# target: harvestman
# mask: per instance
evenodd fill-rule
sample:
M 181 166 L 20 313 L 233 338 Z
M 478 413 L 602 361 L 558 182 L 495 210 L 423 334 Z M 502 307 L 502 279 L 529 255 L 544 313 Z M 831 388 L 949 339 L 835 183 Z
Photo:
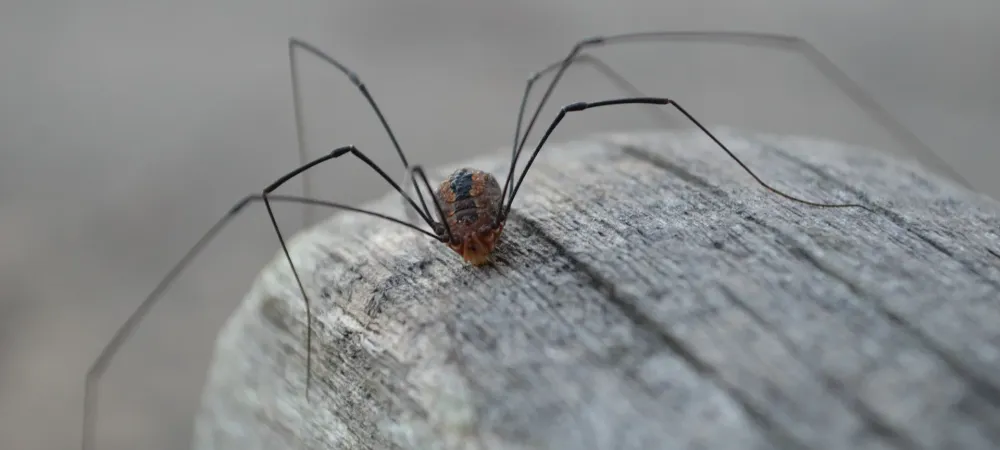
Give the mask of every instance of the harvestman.
M 605 106 L 637 104 L 672 106 L 700 129 L 763 187 L 787 199 L 812 206 L 836 208 L 854 207 L 872 211 L 862 204 L 833 204 L 812 202 L 789 195 L 765 183 L 704 126 L 680 105 L 668 98 L 645 96 L 603 61 L 582 51 L 587 48 L 639 41 L 683 41 L 724 42 L 786 49 L 801 53 L 852 99 L 904 142 L 928 156 L 936 158 L 930 149 L 889 115 L 875 100 L 809 43 L 798 37 L 748 32 L 678 31 L 674 32 L 643 32 L 585 39 L 577 42 L 567 56 L 528 78 L 517 117 L 509 171 L 502 187 L 490 173 L 461 168 L 433 191 L 421 166 L 409 164 L 391 128 L 367 88 L 353 71 L 312 45 L 295 38 L 288 40 L 298 146 L 301 165 L 265 188 L 261 193 L 248 195 L 234 205 L 180 260 L 115 334 L 88 371 L 85 384 L 83 450 L 93 448 L 97 383 L 119 348 L 166 289 L 196 255 L 236 216 L 250 203 L 262 201 L 305 302 L 307 315 L 307 331 L 306 394 L 308 399 L 311 373 L 312 319 L 309 300 L 272 211 L 271 202 L 284 202 L 323 206 L 374 216 L 405 226 L 448 245 L 470 263 L 480 265 L 485 263 L 501 234 L 515 197 L 532 163 L 550 135 L 567 114 Z M 303 50 L 335 67 L 348 78 L 368 101 L 389 137 L 406 171 L 406 178 L 412 181 L 420 206 L 376 164 L 354 146 L 341 147 L 320 158 L 306 162 L 296 56 L 296 50 Z M 350 153 L 373 169 L 396 190 L 432 232 L 398 219 L 342 204 L 309 198 L 309 184 L 303 176 L 304 196 L 271 194 L 279 187 L 312 167 Z M 592 64 L 598 71 L 628 93 L 628 97 L 592 102 L 579 102 L 564 106 L 546 130 L 514 184 L 514 172 L 527 138 L 541 111 L 566 69 L 575 63 Z M 554 70 L 555 74 L 522 134 L 521 130 L 528 97 L 534 83 L 542 76 Z M 418 176 L 431 197 L 441 222 L 434 220 L 417 182 Z

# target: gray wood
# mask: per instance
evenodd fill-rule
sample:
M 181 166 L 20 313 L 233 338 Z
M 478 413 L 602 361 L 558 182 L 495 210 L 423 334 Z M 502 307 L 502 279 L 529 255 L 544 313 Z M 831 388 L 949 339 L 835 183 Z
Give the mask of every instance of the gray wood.
M 403 227 L 356 215 L 339 215 L 298 235 L 292 242 L 292 255 L 315 305 L 314 376 L 310 403 L 304 401 L 304 307 L 285 260 L 280 255 L 267 267 L 219 335 L 194 439 L 195 449 L 674 449 L 986 449 L 1000 445 L 1000 204 L 881 153 L 818 139 L 722 131 L 720 137 L 764 179 L 791 193 L 818 201 L 864 201 L 877 211 L 814 208 L 790 202 L 763 189 L 701 133 L 608 134 L 548 148 L 526 179 L 492 266 L 471 268 L 449 249 Z M 502 175 L 506 164 L 501 155 L 468 164 Z M 402 217 L 398 197 L 390 196 L 375 205 Z

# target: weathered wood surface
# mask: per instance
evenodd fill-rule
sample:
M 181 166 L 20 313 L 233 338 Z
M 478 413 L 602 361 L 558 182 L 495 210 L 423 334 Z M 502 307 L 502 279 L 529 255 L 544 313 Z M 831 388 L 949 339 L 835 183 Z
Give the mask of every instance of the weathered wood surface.
M 720 137 L 766 180 L 797 195 L 821 201 L 864 201 L 877 210 L 819 209 L 793 203 L 763 189 L 700 133 L 609 135 L 548 148 L 525 182 L 492 267 L 469 268 L 450 250 L 410 230 L 357 215 L 339 215 L 295 238 L 292 254 L 315 305 L 314 376 L 310 404 L 304 398 L 304 306 L 282 256 L 269 265 L 221 333 L 196 426 L 195 449 L 675 449 L 986 449 L 1000 445 L 1000 203 L 954 186 L 915 167 L 865 150 L 814 139 L 725 133 Z M 502 173 L 506 160 L 475 161 L 477 167 Z M 389 197 L 378 208 L 400 214 L 398 198 Z

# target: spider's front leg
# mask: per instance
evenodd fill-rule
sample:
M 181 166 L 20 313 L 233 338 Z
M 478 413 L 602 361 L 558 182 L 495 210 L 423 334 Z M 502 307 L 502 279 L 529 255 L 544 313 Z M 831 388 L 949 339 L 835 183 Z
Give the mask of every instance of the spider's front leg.
M 263 190 L 265 196 L 293 178 L 320 164 L 329 160 L 338 158 L 349 153 L 363 162 L 376 172 L 398 192 L 409 205 L 418 213 L 425 223 L 434 228 L 434 223 L 429 214 L 429 210 L 420 190 L 415 190 L 423 208 L 418 207 L 411 197 L 396 183 L 386 173 L 383 169 L 354 146 L 346 146 L 334 150 L 328 154 L 304 164 L 280 178 Z M 410 174 L 419 171 L 428 191 L 430 186 L 422 169 L 409 169 Z M 412 182 L 416 188 L 416 179 Z
M 737 157 L 715 136 L 709 130 L 677 103 L 669 98 L 657 97 L 628 97 L 594 102 L 580 102 L 567 105 L 560 109 L 559 113 L 545 132 L 529 159 L 524 169 L 512 189 L 505 208 L 502 212 L 502 217 L 507 217 L 517 192 L 533 162 L 549 137 L 569 112 L 577 112 L 589 109 L 608 106 L 638 104 L 672 106 L 698 127 L 760 184 L 771 191 L 791 200 L 812 206 L 833 208 L 854 207 L 873 212 L 870 208 L 864 205 L 852 203 L 834 204 L 813 202 L 789 195 L 771 186 L 762 180 Z M 513 164 L 509 174 L 513 175 Z
M 354 208 L 352 210 L 384 218 L 416 230 L 439 241 L 444 242 L 452 240 L 451 230 L 446 223 L 440 224 L 424 213 L 428 208 L 420 190 L 417 188 L 417 195 L 425 211 L 419 208 L 412 198 L 408 195 L 373 161 L 353 145 L 339 148 L 334 150 L 328 154 L 305 164 L 283 176 L 264 189 L 261 195 L 267 209 L 273 228 L 276 233 L 283 252 L 288 262 L 301 293 L 306 302 L 307 318 L 307 349 L 311 349 L 312 331 L 311 325 L 312 319 L 310 304 L 303 284 L 296 268 L 293 263 L 283 235 L 278 225 L 269 200 L 273 197 L 272 192 L 282 185 L 295 177 L 324 162 L 349 154 L 359 159 L 380 175 L 387 182 L 403 197 L 408 204 L 418 212 L 428 226 L 436 232 L 432 234 L 413 225 L 400 220 Z M 426 189 L 430 192 L 439 214 L 443 218 L 442 208 L 433 193 L 422 168 L 414 165 L 410 170 L 422 178 Z M 307 396 L 310 385 L 311 365 L 311 354 L 308 351 L 306 392 Z
M 100 379 L 109 367 L 115 356 L 152 308 L 156 305 L 169 288 L 190 264 L 223 230 L 230 223 L 252 203 L 265 202 L 274 227 L 279 233 L 270 206 L 270 202 L 292 203 L 326 207 L 369 215 L 413 228 L 435 239 L 439 237 L 394 218 L 378 213 L 337 203 L 297 196 L 259 193 L 246 196 L 232 206 L 188 251 L 170 270 L 136 309 L 119 328 L 91 365 L 86 375 L 85 382 L 82 445 L 83 450 L 93 449 L 96 435 L 98 388 Z M 299 287 L 302 292 L 307 312 L 307 322 L 311 322 L 309 299 L 300 282 Z M 310 380 L 311 358 L 307 355 L 307 393 Z M 282 247 L 294 273 L 295 268 L 281 238 Z M 279 179 L 278 185 L 290 179 L 302 169 Z M 307 346 L 311 339 L 311 327 L 307 335 Z
M 599 47 L 641 42 L 665 43 L 672 42 L 695 42 L 735 44 L 791 51 L 803 56 L 835 86 L 908 148 L 915 151 L 921 159 L 936 167 L 964 186 L 970 187 L 969 183 L 939 157 L 911 131 L 901 124 L 864 89 L 814 46 L 800 37 L 770 33 L 727 31 L 653 31 L 594 37 L 578 41 L 564 59 L 555 66 L 556 71 L 525 128 L 524 135 L 519 140 L 516 132 L 510 177 L 513 175 L 513 168 L 541 111 L 566 71 L 578 57 L 585 57 L 584 50 Z M 537 76 L 529 80 L 519 115 L 516 129 L 520 131 L 528 91 Z M 646 96 L 631 89 L 628 95 L 633 98 Z M 759 181 L 756 176 L 740 162 L 742 167 Z M 775 190 L 761 182 L 770 190 Z M 607 70 L 598 67 L 603 73 Z
M 265 204 L 271 222 L 305 303 L 307 316 L 307 333 L 306 394 L 308 398 L 311 377 L 312 319 L 310 301 L 293 262 L 271 206 L 271 202 L 293 203 L 326 207 L 373 216 L 407 227 L 442 242 L 451 241 L 451 232 L 446 223 L 439 224 L 424 214 L 416 204 L 381 168 L 354 146 L 346 146 L 337 149 L 324 156 L 304 164 L 279 178 L 268 186 L 259 194 L 248 195 L 235 204 L 216 224 L 212 226 L 167 274 L 117 331 L 92 364 L 86 375 L 84 401 L 83 450 L 92 449 L 95 436 L 97 390 L 99 381 L 120 348 L 132 334 L 147 314 L 184 270 L 219 233 L 252 203 L 261 202 Z M 296 196 L 272 194 L 278 187 L 322 163 L 342 156 L 349 153 L 360 159 L 379 174 L 417 210 L 435 232 L 431 233 L 399 219 L 375 212 L 343 204 Z M 418 165 L 410 169 L 422 179 L 427 190 L 432 192 L 423 170 Z M 443 217 L 441 205 L 434 199 L 439 215 Z M 418 188 L 418 195 L 426 211 L 426 204 Z
M 646 97 L 643 93 L 632 83 L 601 59 L 593 55 L 585 53 L 572 55 L 566 68 L 576 65 L 590 65 L 603 76 L 609 80 L 620 90 L 624 92 L 630 97 Z M 567 58 L 560 58 L 539 71 L 531 75 L 526 82 L 524 91 L 518 112 L 511 158 L 516 159 L 519 155 L 520 150 L 519 145 L 523 147 L 523 141 L 520 133 L 528 98 L 535 83 L 544 76 L 554 71 L 561 69 Z M 670 117 L 659 108 L 653 107 L 649 110 L 660 121 L 669 121 Z M 542 99 L 531 121 L 535 121 L 547 98 Z M 526 132 L 524 138 L 528 137 Z

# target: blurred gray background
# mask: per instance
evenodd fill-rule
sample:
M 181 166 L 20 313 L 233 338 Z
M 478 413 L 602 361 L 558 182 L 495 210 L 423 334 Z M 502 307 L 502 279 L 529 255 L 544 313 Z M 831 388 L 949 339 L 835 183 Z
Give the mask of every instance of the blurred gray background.
M 510 144 L 524 77 L 567 52 L 580 37 L 637 30 L 705 28 L 778 32 L 805 36 L 864 87 L 979 190 L 999 198 L 1000 136 L 1000 3 L 995 0 L 850 0 L 828 1 L 754 0 L 288 0 L 277 2 L 238 0 L 7 0 L 0 5 L 0 386 L 0 441 L 6 449 L 72 449 L 79 445 L 84 372 L 116 328 L 197 238 L 244 193 L 255 192 L 297 164 L 286 46 L 288 36 L 302 37 L 344 60 L 366 80 L 412 160 L 431 166 L 492 152 Z M 100 445 L 108 449 L 185 449 L 215 334 L 262 267 L 279 249 L 259 204 L 227 230 L 175 285 L 125 348 L 102 383 Z M 898 152 L 898 143 L 798 57 L 764 50 L 668 43 L 651 50 L 602 49 L 598 52 L 650 95 L 672 96 L 709 124 L 823 136 Z M 374 116 L 347 80 L 308 57 L 302 58 L 308 144 L 313 157 L 342 144 L 357 144 L 395 176 L 403 172 Z M 346 161 L 317 171 L 315 195 L 355 203 L 384 194 L 389 188 L 355 161 Z M 573 117 L 552 139 L 561 142 L 601 131 L 659 126 L 636 107 Z M 569 73 L 537 128 L 543 129 L 561 103 L 618 95 L 612 86 L 585 68 Z M 278 207 L 282 224 L 290 233 L 302 228 L 301 207 Z M 284 193 L 299 193 L 301 184 L 291 183 Z

